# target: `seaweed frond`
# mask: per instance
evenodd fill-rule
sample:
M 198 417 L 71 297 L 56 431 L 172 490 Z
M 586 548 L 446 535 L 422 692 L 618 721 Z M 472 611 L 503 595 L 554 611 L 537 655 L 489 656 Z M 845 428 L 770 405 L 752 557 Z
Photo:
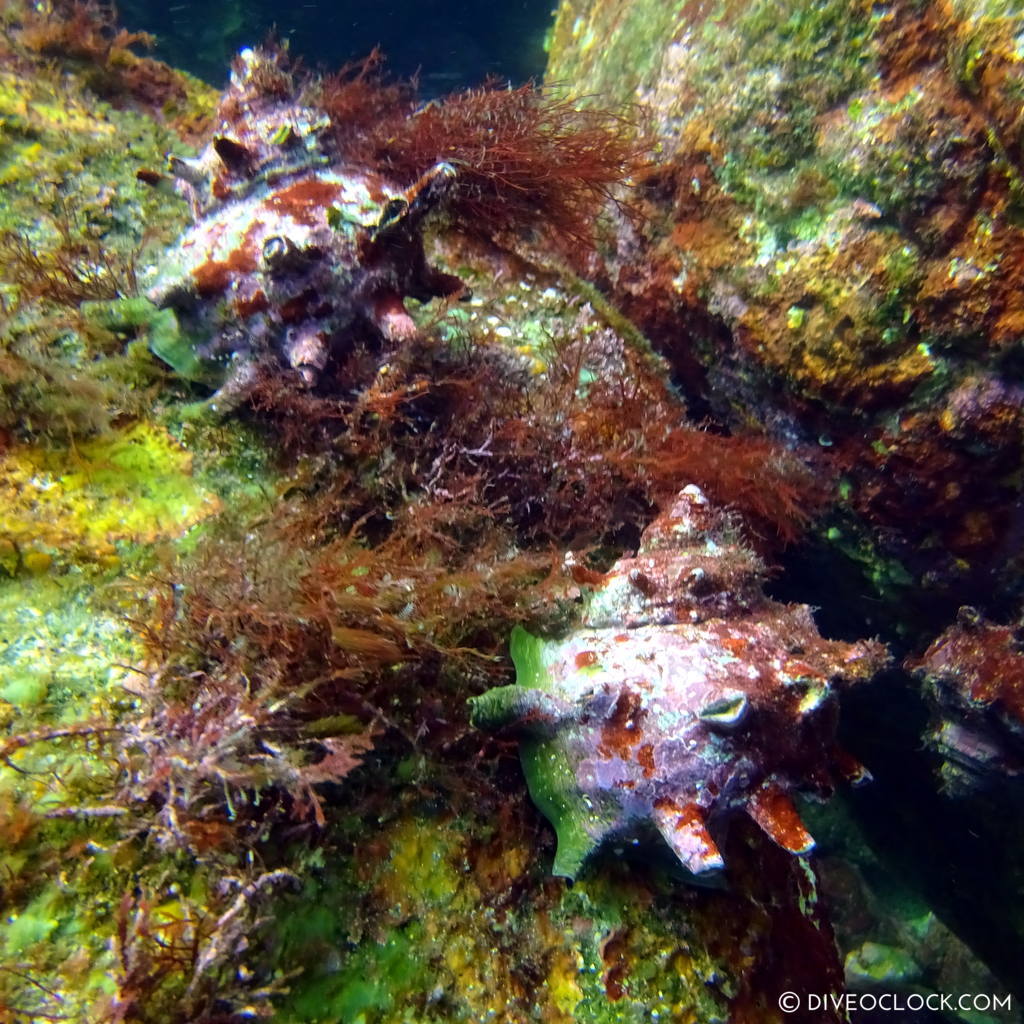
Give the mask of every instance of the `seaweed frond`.
M 322 84 L 320 100 L 330 117 L 336 145 L 343 159 L 378 169 L 396 181 L 414 181 L 438 162 L 449 162 L 457 171 L 456 186 L 448 207 L 451 219 L 461 230 L 490 237 L 514 230 L 535 229 L 566 252 L 581 244 L 588 251 L 594 244 L 594 221 L 601 209 L 621 199 L 618 189 L 645 159 L 648 146 L 639 123 L 625 115 L 594 107 L 533 84 L 510 88 L 494 82 L 424 104 L 417 104 L 414 86 L 384 80 L 381 55 L 376 50 L 365 61 L 349 66 Z

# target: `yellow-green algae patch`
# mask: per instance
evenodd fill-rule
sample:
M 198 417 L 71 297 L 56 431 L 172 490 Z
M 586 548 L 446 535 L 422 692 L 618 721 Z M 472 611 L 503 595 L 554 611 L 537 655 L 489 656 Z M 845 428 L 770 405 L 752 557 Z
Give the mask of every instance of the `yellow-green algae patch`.
M 144 224 L 149 238 L 172 237 L 189 220 L 185 203 L 171 201 L 135 180 L 140 167 L 160 168 L 166 151 L 187 152 L 188 148 L 170 126 L 195 122 L 211 114 L 216 91 L 184 74 L 176 73 L 184 99 L 164 112 L 165 121 L 132 110 L 115 108 L 95 96 L 76 75 L 65 74 L 54 66 L 42 63 L 0 69 L 0 181 L 6 189 L 0 209 L 0 227 L 33 225 L 35 230 L 45 226 L 38 207 L 54 183 L 60 183 L 62 196 L 91 222 L 101 224 L 106 237 L 134 234 L 137 242 Z
M 376 830 L 354 820 L 344 827 L 354 829 L 352 854 L 308 873 L 303 894 L 278 921 L 282 969 L 301 963 L 306 969 L 279 1010 L 278 1020 L 292 1024 L 487 1021 L 502 1024 L 533 1020 L 556 1024 L 648 1021 L 654 1019 L 707 1022 L 724 1020 L 724 1002 L 714 983 L 723 969 L 704 945 L 705 938 L 678 905 L 679 898 L 700 899 L 669 880 L 621 864 L 569 888 L 546 876 L 535 855 L 536 834 L 521 821 L 511 825 L 521 809 L 509 809 L 510 821 L 487 823 L 482 813 L 463 808 L 458 816 L 413 806 Z
M 192 478 L 191 456 L 162 429 L 152 424 L 140 424 L 80 444 L 72 450 L 55 451 L 36 446 L 14 447 L 0 458 L 0 564 L 9 573 L 41 571 L 51 564 L 90 563 L 108 566 L 118 557 L 119 547 L 175 537 L 217 510 L 219 502 Z
M 172 237 L 188 219 L 184 203 L 169 202 L 135 180 L 135 172 L 143 166 L 161 166 L 166 150 L 187 151 L 172 131 L 136 113 L 115 110 L 91 98 L 56 90 L 44 81 L 19 79 L 0 72 L 0 181 L 6 190 L 0 212 L 0 227 L 31 225 L 34 237 L 45 237 L 46 219 L 39 217 L 40 209 L 59 212 L 60 204 L 51 197 L 52 184 L 58 182 L 72 195 L 77 216 L 112 237 L 141 237 L 141 225 L 145 224 L 151 236 Z
M 78 578 L 51 574 L 39 577 L 0 580 L 0 728 L 12 727 L 12 732 L 27 732 L 44 720 L 66 723 L 92 719 L 108 711 L 130 671 L 126 666 L 141 661 L 143 655 L 137 637 L 112 600 L 99 600 L 92 586 L 74 585 Z M 8 781 L 15 782 L 22 796 L 33 788 L 31 779 L 14 776 Z M 27 747 L 11 755 L 15 762 L 35 748 Z
M 0 815 L 0 872 L 6 880 L 0 902 L 0 963 L 25 968 L 48 987 L 39 991 L 23 975 L 0 970 L 0 1005 L 17 1008 L 27 1021 L 57 1008 L 70 1020 L 108 1021 L 113 999 L 132 988 L 128 974 L 162 949 L 207 938 L 211 925 L 209 865 L 142 842 L 125 817 L 81 814 L 75 808 L 108 807 L 116 812 L 125 766 L 113 758 L 112 732 L 142 714 L 136 705 L 148 659 L 136 621 L 146 614 L 139 602 L 154 581 L 124 571 L 166 562 L 193 534 L 188 527 L 220 506 L 205 484 L 234 485 L 237 473 L 257 472 L 258 454 L 246 443 L 193 477 L 191 457 L 162 427 L 140 423 L 60 452 L 25 446 L 8 451 L 0 462 L 0 494 L 5 529 L 16 524 L 27 538 L 20 557 L 54 551 L 52 571 L 0 575 Z M 143 1019 L 151 1002 L 173 1007 L 183 999 L 190 973 L 183 967 L 167 978 L 146 974 Z

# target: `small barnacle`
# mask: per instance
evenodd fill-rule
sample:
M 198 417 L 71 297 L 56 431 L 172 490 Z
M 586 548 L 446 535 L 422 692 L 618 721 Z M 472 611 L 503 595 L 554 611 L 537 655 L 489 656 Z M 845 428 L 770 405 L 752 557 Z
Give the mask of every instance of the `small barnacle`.
M 277 127 L 270 136 L 270 141 L 274 146 L 287 147 L 293 145 L 299 141 L 299 135 L 291 124 L 285 123 Z
M 959 608 L 956 617 L 957 624 L 968 630 L 976 629 L 983 621 L 982 616 L 978 609 L 972 606 L 964 605 Z
M 272 273 L 283 265 L 287 257 L 290 248 L 294 248 L 288 240 L 280 236 L 273 236 L 264 243 L 262 257 L 265 269 Z
M 819 684 L 804 683 L 805 693 L 798 705 L 798 710 L 801 716 L 809 715 L 817 710 L 830 697 L 830 691 L 827 686 Z
M 302 328 L 293 328 L 288 330 L 284 346 L 284 353 L 289 365 L 298 371 L 305 384 L 311 385 L 315 384 L 318 374 L 327 363 L 328 353 L 324 335 L 313 327 L 307 326 Z
M 241 175 L 250 175 L 255 159 L 255 154 L 242 144 L 226 136 L 216 136 L 212 144 L 215 152 L 229 171 Z
M 279 276 L 291 273 L 300 273 L 323 254 L 315 245 L 301 249 L 288 238 L 280 236 L 272 236 L 264 242 L 261 255 L 264 270 L 273 276 Z
M 165 175 L 148 168 L 141 168 L 136 171 L 136 179 L 142 183 L 147 185 L 156 190 L 162 194 L 172 196 L 179 196 L 175 188 L 173 179 Z
M 713 727 L 728 731 L 737 727 L 745 718 L 749 710 L 750 704 L 747 695 L 741 692 L 731 691 L 713 700 L 698 712 L 698 717 L 707 724 Z
M 197 161 L 181 157 L 175 154 L 169 154 L 167 158 L 168 171 L 175 177 L 196 186 L 208 184 L 209 174 L 203 165 Z
M 410 203 L 403 197 L 392 198 L 387 202 L 375 227 L 375 232 L 382 232 L 399 222 L 409 211 Z
M 698 566 L 691 569 L 685 576 L 685 584 L 689 591 L 696 596 L 700 596 L 709 592 L 712 588 L 713 584 L 707 572 L 703 567 Z

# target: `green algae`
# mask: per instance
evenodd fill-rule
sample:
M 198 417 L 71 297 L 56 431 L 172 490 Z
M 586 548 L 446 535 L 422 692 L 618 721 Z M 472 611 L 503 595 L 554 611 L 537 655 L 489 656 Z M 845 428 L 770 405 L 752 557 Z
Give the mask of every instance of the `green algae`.
M 34 245 L 56 244 L 59 239 L 38 212 L 59 207 L 51 183 L 61 181 L 63 194 L 71 199 L 82 223 L 103 229 L 106 246 L 138 246 L 145 233 L 151 241 L 171 239 L 187 221 L 187 209 L 137 181 L 134 172 L 143 167 L 160 167 L 167 151 L 187 153 L 187 148 L 171 130 L 144 114 L 114 108 L 76 87 L 74 78 L 0 74 L 0 174 L 5 186 L 5 201 L 0 207 L 0 230 L 11 226 L 30 231 Z
M 436 959 L 439 954 L 436 920 L 427 922 L 456 900 L 461 881 L 452 864 L 459 833 L 440 829 L 429 818 L 421 822 L 399 824 L 394 843 L 380 869 L 379 883 L 404 901 L 384 908 L 384 927 L 356 944 L 349 940 L 357 926 L 356 914 L 364 891 L 358 855 L 313 872 L 296 901 L 291 901 L 278 933 L 282 964 L 301 963 L 304 969 L 291 994 L 281 1003 L 279 1020 L 325 1024 L 402 1019 L 401 1012 L 417 1002 L 426 1003 L 438 980 Z M 365 826 L 356 819 L 350 825 L 359 832 Z
M 131 296 L 114 300 L 84 302 L 79 309 L 87 322 L 93 323 L 107 330 L 119 332 L 142 332 L 152 353 L 165 362 L 182 378 L 214 387 L 223 382 L 225 368 L 213 360 L 203 359 L 197 354 L 201 341 L 182 332 L 174 311 L 168 308 L 160 309 L 145 297 Z
M 637 3 L 563 4 L 559 11 L 548 77 L 551 82 L 570 80 L 579 92 L 601 97 L 601 102 L 653 102 L 657 117 L 674 122 L 672 134 L 684 144 L 689 134 L 714 137 L 715 173 L 724 190 L 771 223 L 784 239 L 808 235 L 812 224 L 799 227 L 790 223 L 795 218 L 811 216 L 793 196 L 821 166 L 817 153 L 818 119 L 865 87 L 874 72 L 870 55 L 871 17 L 860 7 L 836 1 L 812 4 L 759 2 L 739 6 L 722 2 L 695 7 L 683 3 L 665 4 L 649 1 Z M 588 31 L 600 35 L 601 47 L 589 55 L 579 37 Z M 825 182 L 826 197 L 836 186 Z
M 346 827 L 359 846 L 313 869 L 301 895 L 288 901 L 277 930 L 282 971 L 295 962 L 305 967 L 277 1012 L 281 1021 L 325 1024 L 536 1020 L 560 1023 L 607 1024 L 651 1020 L 651 1013 L 710 1021 L 724 1020 L 720 965 L 702 949 L 698 935 L 671 903 L 679 897 L 677 883 L 663 876 L 650 881 L 626 865 L 613 866 L 568 888 L 545 883 L 521 837 L 506 836 L 471 811 L 454 818 L 413 805 L 367 838 L 366 823 L 354 819 Z M 519 894 L 511 906 L 496 902 L 506 871 Z M 620 964 L 609 978 L 608 944 L 621 943 Z M 520 977 L 537 979 L 525 988 Z
M 134 295 L 145 260 L 179 233 L 189 219 L 187 206 L 138 181 L 137 171 L 161 167 L 167 152 L 189 153 L 189 148 L 172 130 L 173 118 L 200 119 L 208 114 L 214 91 L 182 75 L 180 97 L 164 112 L 167 121 L 134 109 L 119 109 L 95 96 L 86 85 L 83 67 L 70 72 L 17 51 L 7 54 L 0 75 L 0 179 L 4 186 L 4 201 L 0 205 L 0 241 L 4 254 L 0 271 L 0 364 L 0 425 L 20 433 L 81 436 L 101 431 L 130 407 L 139 413 L 151 399 L 159 369 L 152 359 L 142 359 L 132 340 L 145 326 L 127 312 L 120 320 L 100 314 L 87 300 L 117 298 L 122 304 L 138 302 Z M 168 324 L 166 318 L 147 324 L 159 344 Z
M 217 500 L 197 486 L 191 476 L 191 457 L 165 432 L 151 425 L 140 424 L 82 443 L 73 453 L 37 447 L 19 447 L 0 459 L 0 492 L 4 497 L 4 510 L 0 518 L 0 540 L 17 554 L 16 565 L 23 572 L 30 552 L 40 553 L 57 566 L 92 563 L 100 567 L 115 567 L 133 545 L 148 544 L 182 533 L 217 509 Z
M 122 574 L 152 563 L 161 544 L 172 544 L 189 525 L 190 510 L 209 499 L 190 477 L 188 458 L 159 427 L 137 426 L 84 444 L 74 453 L 15 448 L 5 454 L 5 484 L 19 483 L 5 504 L 7 542 L 21 545 L 20 558 L 11 564 L 12 577 L 0 580 L 0 722 L 16 746 L 7 748 L 0 770 L 0 862 L 9 881 L 3 907 L 9 924 L 0 940 L 0 957 L 5 963 L 27 965 L 30 977 L 52 979 L 61 991 L 60 1011 L 78 1020 L 100 1019 L 104 1002 L 116 994 L 119 965 L 114 955 L 121 901 L 131 890 L 166 893 L 168 871 L 177 888 L 202 893 L 201 868 L 166 856 L 153 860 L 119 833 L 116 822 L 63 817 L 75 805 L 90 805 L 109 789 L 113 766 L 105 758 L 102 727 L 129 713 L 146 656 L 131 618 L 138 613 L 136 586 Z M 23 971 L 0 976 L 0 1001 L 30 1017 L 54 1010 L 43 990 L 32 986 Z M 51 570 L 31 577 L 16 571 L 29 545 L 54 551 Z M 184 978 L 164 991 L 170 1007 L 181 997 Z M 154 935 L 164 935 L 154 917 Z
M 364 941 L 344 960 L 335 951 L 336 946 L 344 946 L 343 933 L 339 935 L 339 923 L 323 903 L 336 893 L 320 892 L 314 898 L 309 890 L 310 906 L 297 906 L 280 934 L 286 957 L 297 927 L 301 929 L 303 947 L 320 942 L 328 952 L 309 963 L 301 981 L 280 1008 L 278 1019 L 289 1024 L 342 1024 L 403 1018 L 400 1012 L 414 997 L 426 998 L 435 982 L 428 965 L 422 962 L 423 927 L 415 923 L 389 931 L 383 938 Z
M 865 43 L 870 25 L 858 8 L 840 2 L 779 4 L 763 2 L 744 6 L 742 14 L 727 28 L 717 19 L 704 23 L 699 51 L 708 55 L 699 59 L 692 84 L 699 91 L 708 107 L 722 117 L 720 132 L 726 150 L 720 180 L 728 192 L 741 201 L 749 203 L 763 216 L 782 219 L 789 211 L 772 197 L 779 192 L 779 173 L 789 171 L 806 162 L 816 164 L 817 119 L 864 84 L 871 73 Z
M 579 996 L 572 1008 L 572 1020 L 587 1024 L 610 1024 L 619 1020 L 637 1024 L 654 1019 L 693 1019 L 712 1024 L 723 1024 L 729 1018 L 721 989 L 726 986 L 718 964 L 693 941 L 686 928 L 671 920 L 671 912 L 654 911 L 642 901 L 648 893 L 636 890 L 628 869 L 618 866 L 578 882 L 564 894 L 553 917 L 566 932 L 580 933 L 579 921 L 589 924 L 577 948 L 579 958 L 575 973 Z M 608 951 L 621 942 L 621 996 L 608 964 L 615 962 Z M 658 877 L 651 888 L 656 898 L 672 900 L 672 882 Z
M 554 84 L 571 82 L 575 91 L 618 101 L 632 101 L 637 89 L 649 83 L 660 62 L 659 55 L 664 41 L 675 37 L 681 28 L 681 6 L 657 2 L 624 5 L 575 3 L 561 4 L 551 35 L 547 79 Z
M 37 282 L 26 275 L 3 283 L 0 359 L 0 420 L 7 434 L 0 469 L 4 511 L 0 534 L 0 716 L 7 744 L 0 772 L 0 855 L 5 873 L 3 962 L 19 970 L 0 972 L 0 1003 L 32 1020 L 53 1012 L 78 1020 L 103 1020 L 133 957 L 139 985 L 146 989 L 145 963 L 178 926 L 160 916 L 172 887 L 198 922 L 214 890 L 203 878 L 206 867 L 149 852 L 112 820 L 76 818 L 75 806 L 91 806 L 108 795 L 116 767 L 107 761 L 103 729 L 132 713 L 146 658 L 138 630 L 145 589 L 138 576 L 167 565 L 193 526 L 219 508 L 213 489 L 236 490 L 247 509 L 272 486 L 256 439 L 239 429 L 229 441 L 210 430 L 198 483 L 189 454 L 151 417 L 161 377 L 144 341 L 174 326 L 146 301 L 125 293 L 113 301 L 82 303 L 32 290 Z M 188 151 L 164 124 L 140 113 L 116 110 L 82 89 L 77 78 L 44 69 L 0 76 L 0 176 L 4 184 L 0 229 L 22 238 L 45 266 L 55 266 L 69 246 L 96 261 L 83 269 L 83 279 L 109 295 L 116 280 L 129 284 L 144 243 L 159 246 L 179 232 L 188 210 L 135 181 L 137 168 L 160 166 L 165 151 Z M 138 1011 L 147 1021 L 170 1020 L 189 980 L 180 971 L 152 991 L 139 991 Z M 56 1005 L 32 979 L 49 979 L 61 1002 Z M 0 277 L 15 273 L 8 259 Z
M 544 736 L 544 704 L 530 699 L 552 691 L 553 681 L 544 664 L 545 641 L 533 636 L 517 624 L 511 633 L 510 652 L 516 668 L 517 680 L 515 685 L 496 688 L 472 699 L 471 721 L 478 728 L 490 730 L 536 717 L 542 719 L 535 730 L 526 727 L 526 734 L 520 744 L 520 755 L 527 784 L 534 803 L 555 828 L 558 843 L 551 874 L 575 879 L 596 844 L 592 834 L 601 834 L 610 810 L 586 807 L 578 794 L 575 773 L 564 751 Z

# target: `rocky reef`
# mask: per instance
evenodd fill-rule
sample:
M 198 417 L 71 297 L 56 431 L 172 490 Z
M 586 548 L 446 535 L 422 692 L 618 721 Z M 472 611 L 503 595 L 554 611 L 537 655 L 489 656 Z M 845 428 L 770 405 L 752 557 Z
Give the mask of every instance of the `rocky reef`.
M 753 419 L 775 435 L 821 445 L 840 473 L 839 508 L 823 537 L 833 576 L 864 577 L 873 595 L 858 614 L 890 606 L 904 633 L 926 643 L 937 617 L 948 620 L 962 603 L 981 603 L 994 586 L 1011 601 L 1018 597 L 1019 517 L 1022 405 L 1017 381 L 1021 178 L 1018 108 L 1013 101 L 1024 75 L 1015 47 L 1020 15 L 988 3 L 757 3 L 742 5 L 565 0 L 555 24 L 548 75 L 590 93 L 636 103 L 649 112 L 662 153 L 638 183 L 644 215 L 639 231 L 626 224 L 603 269 L 608 289 L 674 365 L 688 398 L 734 429 Z
M 998 766 L 1014 747 L 1005 700 L 980 696 L 1002 693 L 1009 651 L 984 624 L 972 640 L 964 622 L 944 634 L 962 604 L 975 606 L 980 622 L 1017 622 L 1020 613 L 1022 398 L 1019 384 L 1020 144 L 1020 12 L 1000 3 L 783 4 L 623 3 L 618 0 L 565 0 L 555 18 L 548 75 L 593 93 L 636 103 L 649 112 L 659 154 L 637 178 L 641 219 L 621 222 L 596 274 L 616 303 L 632 317 L 668 361 L 691 409 L 701 409 L 723 431 L 742 431 L 752 419 L 774 438 L 816 445 L 837 476 L 836 505 L 817 523 L 817 539 L 787 557 L 785 594 L 820 605 L 819 623 L 851 637 L 878 631 L 925 684 L 896 671 L 845 700 L 843 737 L 879 780 L 873 798 L 859 792 L 851 802 L 875 844 L 906 872 L 918 871 L 922 895 L 1015 988 L 1020 974 L 1004 950 L 1019 946 L 1018 872 L 1003 860 L 995 884 L 980 867 L 983 848 L 1018 848 L 1017 799 Z M 935 855 L 926 869 L 911 835 L 927 835 Z M 943 879 L 954 873 L 967 892 L 944 898 Z
M 551 34 L 551 88 L 486 86 L 427 102 L 383 73 L 379 54 L 328 77 L 304 72 L 272 45 L 240 54 L 223 96 L 132 50 L 147 43 L 90 2 L 8 3 L 0 11 L 0 486 L 0 868 L 0 1006 L 16 1020 L 221 1024 L 257 1018 L 365 1022 L 846 1022 L 843 994 L 1020 990 L 1019 637 L 1019 586 L 1021 395 L 1016 327 L 1018 17 L 997 4 L 706 4 L 565 0 Z M 783 992 L 831 997 L 784 1016 Z M 1010 1022 L 1006 1002 L 957 1019 Z
M 768 600 L 760 590 L 761 567 L 725 513 L 713 507 L 699 488 L 690 486 L 644 532 L 637 555 L 619 560 L 606 575 L 587 579 L 592 586 L 578 628 L 560 641 L 543 641 L 518 628 L 511 639 L 518 682 L 474 699 L 473 722 L 491 728 L 509 725 L 525 735 L 521 755 L 532 796 L 559 834 L 553 873 L 574 878 L 592 849 L 610 841 L 635 843 L 644 826 L 654 826 L 690 875 L 705 876 L 725 866 L 713 834 L 722 830 L 734 812 L 744 810 L 773 841 L 793 854 L 806 854 L 814 845 L 789 795 L 795 789 L 828 796 L 838 775 L 861 782 L 865 771 L 838 748 L 834 730 L 839 686 L 869 679 L 885 664 L 885 650 L 877 643 L 845 644 L 821 638 L 806 606 L 785 606 Z

